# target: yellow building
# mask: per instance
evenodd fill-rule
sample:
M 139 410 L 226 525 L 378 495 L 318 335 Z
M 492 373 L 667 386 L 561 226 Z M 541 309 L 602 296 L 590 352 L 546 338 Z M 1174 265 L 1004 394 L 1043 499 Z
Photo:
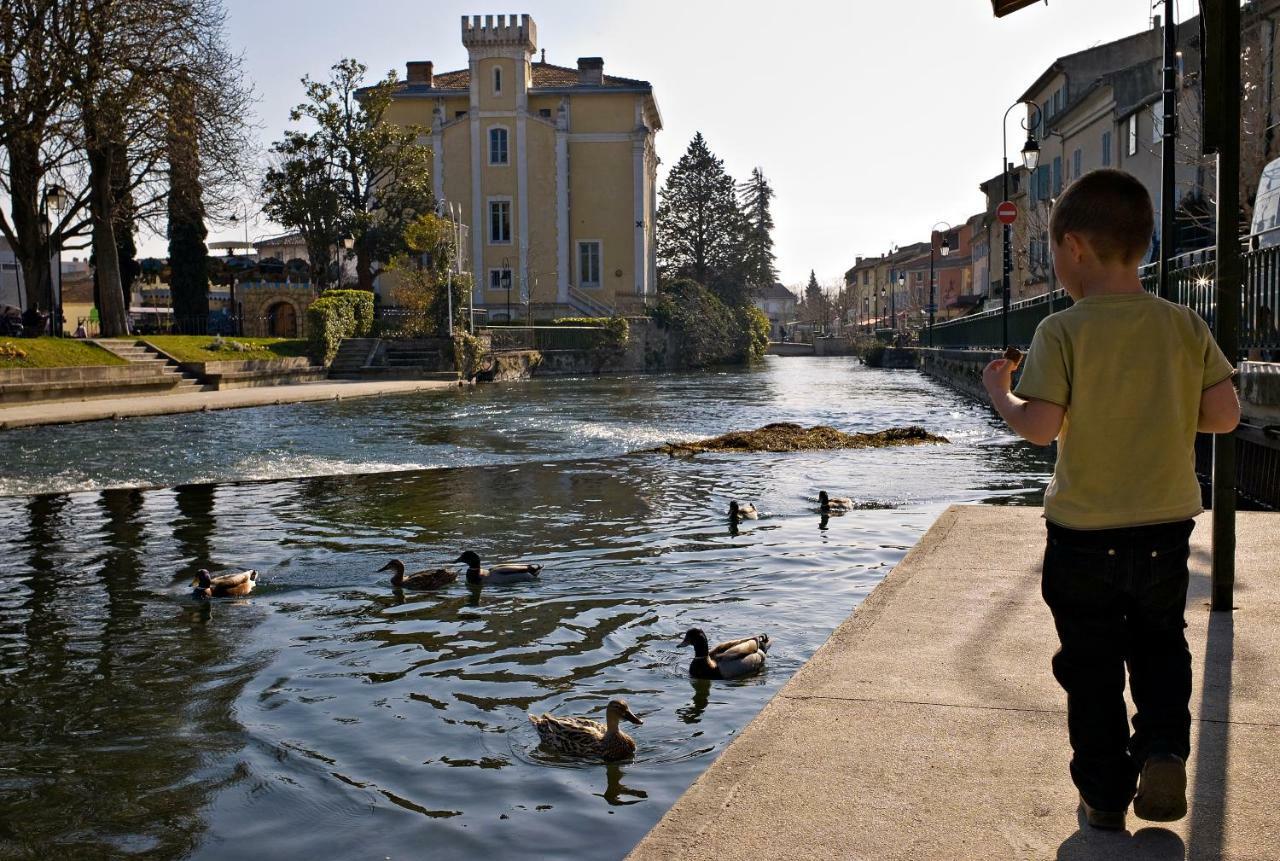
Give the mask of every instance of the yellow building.
M 461 39 L 469 54 L 469 68 L 436 74 L 430 61 L 410 61 L 387 114 L 392 122 L 429 128 L 436 197 L 461 207 L 469 232 L 469 263 L 475 275 L 474 302 L 495 320 L 533 318 L 639 312 L 656 296 L 656 134 L 663 123 L 649 82 L 605 75 L 600 57 L 581 57 L 575 69 L 533 60 L 537 49 L 536 25 L 529 15 L 462 16 Z

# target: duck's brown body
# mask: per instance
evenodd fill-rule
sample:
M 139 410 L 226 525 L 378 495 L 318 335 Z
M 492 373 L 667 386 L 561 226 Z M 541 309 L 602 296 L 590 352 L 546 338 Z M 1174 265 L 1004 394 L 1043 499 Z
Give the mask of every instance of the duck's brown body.
M 394 559 L 381 569 L 381 571 L 392 570 L 391 584 L 395 588 L 418 590 L 427 590 L 441 587 L 455 582 L 458 576 L 456 570 L 444 569 L 425 570 L 406 574 L 404 565 L 400 560 Z
M 252 569 L 235 573 L 213 576 L 206 570 L 202 570 L 198 573 L 193 594 L 197 598 L 235 597 L 248 595 L 254 590 L 259 573 Z
M 619 729 L 619 720 L 624 719 L 636 724 L 643 722 L 629 710 L 624 700 L 612 700 L 606 712 L 606 724 L 580 717 L 560 717 L 547 714 L 537 715 L 529 714 L 528 718 L 537 730 L 543 746 L 559 753 L 579 757 L 616 761 L 632 757 L 636 749 L 635 740 Z
M 690 665 L 689 673 L 694 678 L 717 679 L 733 679 L 759 672 L 764 667 L 766 654 L 770 645 L 769 637 L 765 634 L 723 642 L 711 648 L 704 632 L 694 627 L 687 632 L 680 646 L 692 646 L 695 650 L 695 657 Z

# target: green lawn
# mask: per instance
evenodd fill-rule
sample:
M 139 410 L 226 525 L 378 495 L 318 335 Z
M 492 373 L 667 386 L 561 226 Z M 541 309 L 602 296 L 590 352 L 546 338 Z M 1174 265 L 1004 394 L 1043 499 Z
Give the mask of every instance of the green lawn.
M 306 356 L 306 340 L 299 339 L 235 337 L 222 339 L 225 344 L 233 343 L 250 346 L 251 350 L 243 351 L 232 349 L 210 350 L 216 339 L 211 336 L 192 336 L 172 335 L 168 336 L 147 336 L 142 339 L 181 362 L 201 362 L 275 359 Z
M 126 364 L 125 360 L 94 344 L 71 338 L 40 337 L 36 338 L 0 338 L 0 368 L 39 368 L 118 365 Z

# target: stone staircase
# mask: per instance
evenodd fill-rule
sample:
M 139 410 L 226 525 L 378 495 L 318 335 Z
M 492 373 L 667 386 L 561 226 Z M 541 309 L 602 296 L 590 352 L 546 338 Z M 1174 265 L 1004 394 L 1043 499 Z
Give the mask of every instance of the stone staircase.
M 335 379 L 359 379 L 364 377 L 362 370 L 369 366 L 374 352 L 379 347 L 380 339 L 372 338 L 345 338 L 341 343 L 338 351 L 329 366 L 329 377 Z
M 343 339 L 329 370 L 330 379 L 412 379 L 457 381 L 457 371 L 440 369 L 452 365 L 452 358 L 444 356 L 440 346 L 421 341 L 400 341 L 371 338 Z
M 94 343 L 112 353 L 128 361 L 131 365 L 157 367 L 162 377 L 172 378 L 173 383 L 170 393 L 174 394 L 205 391 L 211 391 L 214 387 L 206 385 L 199 377 L 186 371 L 174 360 L 142 341 L 131 342 L 113 339 L 97 339 Z

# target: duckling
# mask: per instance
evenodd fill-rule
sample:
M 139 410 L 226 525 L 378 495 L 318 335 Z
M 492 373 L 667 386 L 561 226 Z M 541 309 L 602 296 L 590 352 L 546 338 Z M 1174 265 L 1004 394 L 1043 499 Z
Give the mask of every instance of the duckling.
M 744 519 L 756 520 L 760 517 L 754 504 L 748 503 L 740 504 L 737 500 L 730 501 L 729 512 L 729 518 L 732 523 L 737 523 Z
M 840 512 L 854 510 L 855 504 L 851 498 L 841 497 L 830 497 L 827 492 L 824 490 L 819 493 L 819 503 L 821 512 Z
M 394 588 L 421 589 L 431 589 L 447 585 L 457 580 L 457 572 L 443 568 L 431 570 L 425 570 L 406 575 L 404 563 L 397 559 L 393 559 L 384 566 L 377 573 L 390 570 L 393 572 L 391 583 Z
M 720 679 L 734 679 L 755 673 L 763 668 L 767 651 L 770 645 L 769 636 L 762 634 L 757 636 L 722 642 L 711 649 L 706 635 L 700 628 L 690 628 L 685 635 L 679 647 L 692 646 L 696 653 L 689 669 L 690 675 L 695 678 Z
M 474 551 L 465 551 L 454 562 L 467 564 L 466 580 L 471 585 L 493 584 L 502 585 L 530 581 L 538 578 L 540 572 L 544 566 L 530 563 L 502 563 L 487 569 L 482 568 L 480 557 Z
M 619 729 L 619 722 L 623 719 L 640 726 L 644 722 L 630 710 L 626 701 L 622 699 L 612 699 L 606 708 L 606 725 L 586 718 L 553 716 L 545 713 L 539 716 L 529 714 L 528 719 L 535 726 L 544 747 L 565 754 L 614 761 L 629 758 L 635 754 L 636 744 L 631 737 Z
M 253 569 L 215 576 L 205 569 L 200 569 L 192 583 L 193 589 L 192 596 L 201 599 L 217 597 L 235 597 L 248 595 L 254 590 L 259 573 Z

